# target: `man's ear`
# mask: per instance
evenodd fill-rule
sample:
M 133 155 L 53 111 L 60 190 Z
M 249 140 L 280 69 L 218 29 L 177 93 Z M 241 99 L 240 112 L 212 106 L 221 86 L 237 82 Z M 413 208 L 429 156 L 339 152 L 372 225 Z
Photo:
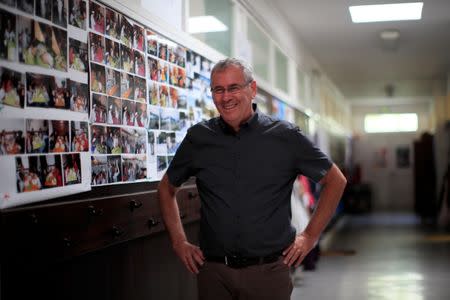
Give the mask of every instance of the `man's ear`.
M 252 96 L 253 98 L 256 97 L 257 89 L 257 85 L 255 80 L 253 80 L 250 84 L 250 86 L 252 90 Z

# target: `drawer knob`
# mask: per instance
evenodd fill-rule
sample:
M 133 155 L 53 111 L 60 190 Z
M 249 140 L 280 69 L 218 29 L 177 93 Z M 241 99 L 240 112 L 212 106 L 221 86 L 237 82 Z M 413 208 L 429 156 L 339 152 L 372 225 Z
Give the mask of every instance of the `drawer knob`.
M 99 216 L 103 214 L 103 209 L 96 209 L 93 205 L 89 205 L 91 206 L 88 206 L 88 210 L 90 215 L 93 216 Z
M 197 193 L 189 192 L 188 193 L 188 197 L 190 200 L 194 199 L 199 195 Z
M 31 213 L 29 216 L 29 220 L 31 224 L 36 224 L 38 223 L 38 219 L 35 213 Z
M 141 207 L 142 206 L 142 202 L 137 201 L 135 200 L 131 200 L 129 203 L 129 207 L 130 211 L 134 211 L 136 209 Z
M 115 226 L 113 226 L 112 229 L 112 233 L 114 237 L 121 237 L 119 236 L 123 235 L 124 231 L 121 229 Z
M 154 219 L 155 218 L 150 218 L 147 223 L 148 227 L 151 228 L 157 226 L 160 222 Z
M 63 239 L 63 243 L 66 248 L 68 248 L 72 246 L 72 241 L 70 237 L 64 237 Z

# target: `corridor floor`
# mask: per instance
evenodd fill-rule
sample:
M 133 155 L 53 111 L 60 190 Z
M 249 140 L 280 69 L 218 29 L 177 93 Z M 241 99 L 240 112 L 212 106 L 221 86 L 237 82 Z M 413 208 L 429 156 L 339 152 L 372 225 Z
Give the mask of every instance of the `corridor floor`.
M 409 214 L 373 214 L 361 216 L 346 216 L 338 222 L 328 249 L 324 249 L 315 271 L 303 272 L 296 272 L 294 276 L 294 289 L 291 299 L 312 300 L 326 300 L 330 299 L 341 300 L 364 300 L 439 300 L 450 299 L 450 234 L 439 233 L 422 226 L 417 218 Z

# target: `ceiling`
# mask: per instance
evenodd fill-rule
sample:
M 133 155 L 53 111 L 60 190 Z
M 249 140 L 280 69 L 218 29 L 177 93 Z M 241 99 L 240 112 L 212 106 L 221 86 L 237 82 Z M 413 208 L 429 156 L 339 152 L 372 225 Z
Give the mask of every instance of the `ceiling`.
M 351 5 L 413 2 L 417 0 L 279 0 L 274 4 L 298 34 L 300 39 L 327 75 L 336 85 L 349 101 L 357 101 L 388 97 L 390 88 L 392 92 L 391 97 L 415 98 L 428 97 L 436 93 L 445 93 L 447 78 L 450 74 L 450 0 L 423 0 L 422 20 L 352 24 L 348 8 Z M 382 31 L 387 29 L 397 29 L 400 34 L 397 46 L 391 47 L 383 42 L 379 36 Z

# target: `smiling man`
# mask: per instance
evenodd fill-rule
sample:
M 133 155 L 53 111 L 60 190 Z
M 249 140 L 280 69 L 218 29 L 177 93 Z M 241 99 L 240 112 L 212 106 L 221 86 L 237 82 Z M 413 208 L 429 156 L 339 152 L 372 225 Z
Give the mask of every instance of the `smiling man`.
M 289 266 L 298 266 L 314 245 L 333 214 L 347 182 L 339 169 L 317 148 L 306 138 L 297 126 L 262 114 L 252 102 L 256 94 L 257 87 L 250 66 L 238 59 L 228 58 L 217 63 L 211 73 L 211 90 L 214 102 L 220 116 L 197 124 L 190 128 L 159 185 L 158 191 L 161 211 L 172 242 L 173 249 L 189 271 L 198 275 L 199 299 L 280 299 L 290 300 L 292 286 L 289 276 Z M 290 223 L 291 213 L 290 198 L 294 181 L 298 175 L 304 175 L 323 185 L 318 206 L 305 231 L 297 233 Z M 200 248 L 187 240 L 180 218 L 176 198 L 177 189 L 191 176 L 195 176 L 201 201 Z

